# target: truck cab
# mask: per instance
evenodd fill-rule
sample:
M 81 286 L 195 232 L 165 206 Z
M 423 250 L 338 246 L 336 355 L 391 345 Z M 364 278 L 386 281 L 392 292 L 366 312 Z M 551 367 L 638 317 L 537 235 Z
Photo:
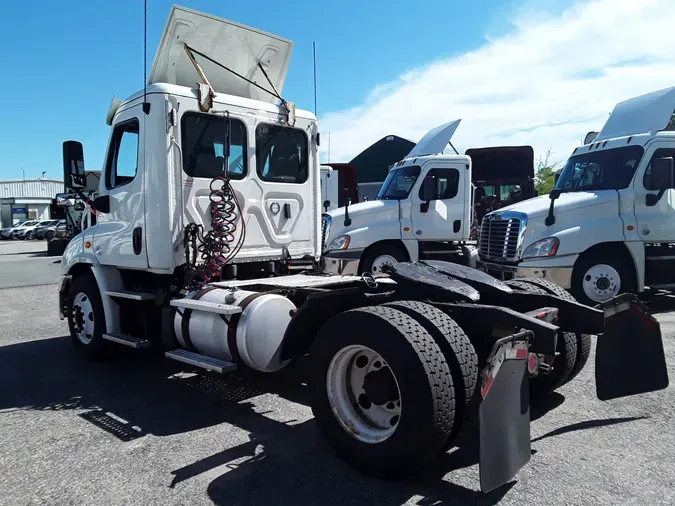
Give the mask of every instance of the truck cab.
M 106 120 L 110 128 L 109 142 L 96 199 L 90 204 L 101 213 L 95 223 L 72 240 L 63 256 L 63 268 L 67 273 L 77 264 L 113 266 L 120 272 L 143 270 L 159 275 L 179 275 L 186 262 L 193 265 L 207 246 L 222 260 L 237 254 L 224 275 L 243 276 L 286 269 L 294 262 L 310 266 L 320 257 L 320 182 L 317 145 L 318 135 L 316 116 L 283 100 L 279 104 L 293 43 L 279 37 L 176 6 L 165 29 L 146 87 L 125 100 L 113 99 Z M 64 151 L 64 168 L 67 179 L 79 179 L 84 166 L 81 144 L 71 140 Z M 239 75 L 221 69 L 214 61 Z
M 450 255 L 469 254 L 456 243 L 468 238 L 471 224 L 471 158 L 465 155 L 446 155 L 442 153 L 462 120 L 456 120 L 435 128 L 428 132 L 404 159 L 393 165 L 375 200 L 342 207 L 323 215 L 323 266 L 326 271 L 348 274 L 368 272 L 379 276 L 384 265 L 408 260 L 415 261 L 431 252 Z
M 502 208 L 486 215 L 481 224 L 479 247 L 480 263 L 484 269 L 504 279 L 516 276 L 532 276 L 547 279 L 569 290 L 579 300 L 587 304 L 598 304 L 622 292 L 642 292 L 647 288 L 675 288 L 675 194 L 673 180 L 673 159 L 675 155 L 675 131 L 673 117 L 675 106 L 675 88 L 667 88 L 618 103 L 601 131 L 573 151 L 561 172 L 551 194 Z

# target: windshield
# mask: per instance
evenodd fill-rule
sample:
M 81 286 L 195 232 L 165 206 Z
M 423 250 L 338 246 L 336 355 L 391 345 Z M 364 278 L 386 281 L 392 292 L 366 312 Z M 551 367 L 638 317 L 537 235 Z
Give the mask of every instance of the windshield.
M 640 146 L 629 146 L 601 151 L 594 151 L 570 157 L 562 171 L 555 187 L 564 192 L 613 189 L 617 190 L 627 188 L 630 184 L 645 150 Z
M 384 182 L 377 196 L 377 200 L 401 200 L 407 198 L 420 173 L 420 166 L 409 166 L 391 170 Z
M 31 222 L 26 222 L 19 226 L 23 227 L 27 227 L 32 226 L 37 224 L 39 222 L 33 221 L 29 221 Z

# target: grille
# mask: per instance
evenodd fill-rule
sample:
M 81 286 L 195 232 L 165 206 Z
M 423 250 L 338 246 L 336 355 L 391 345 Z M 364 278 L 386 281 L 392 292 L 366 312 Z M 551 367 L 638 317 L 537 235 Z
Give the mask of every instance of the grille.
M 495 214 L 489 214 L 484 217 L 481 225 L 479 245 L 479 253 L 481 257 L 496 259 L 501 259 L 516 260 L 518 253 L 518 242 L 521 225 L 521 220 L 518 218 L 503 218 Z

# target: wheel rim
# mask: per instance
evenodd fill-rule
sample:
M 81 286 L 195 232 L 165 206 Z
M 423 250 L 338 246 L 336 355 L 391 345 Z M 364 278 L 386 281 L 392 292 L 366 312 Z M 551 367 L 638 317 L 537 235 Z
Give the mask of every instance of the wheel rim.
M 619 293 L 621 286 L 621 279 L 617 270 L 612 266 L 605 264 L 598 264 L 587 270 L 582 280 L 583 289 L 586 296 L 594 302 L 603 302 L 615 296 Z
M 328 399 L 335 417 L 346 432 L 359 441 L 370 444 L 377 444 L 389 438 L 395 431 L 400 420 L 401 410 L 401 396 L 397 380 L 385 360 L 377 353 L 371 349 L 360 345 L 351 345 L 340 350 L 333 358 L 328 368 L 326 380 Z
M 375 276 L 383 274 L 382 269 L 385 265 L 393 265 L 397 263 L 397 260 L 393 256 L 389 255 L 381 255 L 374 260 L 371 269 L 371 275 Z
M 83 344 L 88 345 L 92 341 L 94 333 L 94 312 L 89 296 L 83 292 L 79 292 L 74 299 L 72 307 L 72 315 L 73 328 L 77 337 Z

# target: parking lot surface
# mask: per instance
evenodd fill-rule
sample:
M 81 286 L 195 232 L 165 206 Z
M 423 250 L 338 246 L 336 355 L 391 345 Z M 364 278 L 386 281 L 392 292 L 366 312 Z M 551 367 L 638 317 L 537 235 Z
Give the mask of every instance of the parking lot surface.
M 0 503 L 4 505 L 48 504 L 101 505 L 217 505 L 476 504 L 540 505 L 625 504 L 644 505 L 675 504 L 675 392 L 672 386 L 661 392 L 602 403 L 595 396 L 592 359 L 578 378 L 547 398 L 543 404 L 532 411 L 532 459 L 512 483 L 486 496 L 479 492 L 477 444 L 468 444 L 445 455 L 425 482 L 413 483 L 385 483 L 367 478 L 338 461 L 320 437 L 308 406 L 302 381 L 302 363 L 276 377 L 243 382 L 236 374 L 218 379 L 134 350 L 120 349 L 117 358 L 107 363 L 86 363 L 73 354 L 66 322 L 58 320 L 56 285 L 59 265 L 35 251 L 9 251 L 9 245 L 0 244 L 0 362 L 3 372 L 0 393 Z M 666 295 L 652 304 L 662 325 L 670 376 L 675 377 L 675 304 Z
M 0 241 L 0 288 L 38 285 L 56 283 L 61 272 L 60 257 L 47 256 L 47 241 L 8 241 Z

